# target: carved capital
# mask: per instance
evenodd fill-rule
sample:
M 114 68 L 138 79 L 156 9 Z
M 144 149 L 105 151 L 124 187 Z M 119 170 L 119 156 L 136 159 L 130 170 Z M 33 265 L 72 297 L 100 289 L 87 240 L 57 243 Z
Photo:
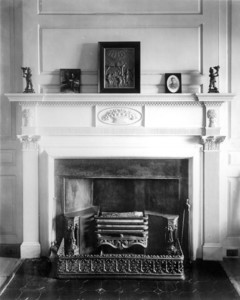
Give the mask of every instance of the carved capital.
M 22 144 L 23 150 L 38 150 L 38 141 L 40 140 L 40 136 L 38 135 L 19 135 L 17 136 L 20 141 Z
M 205 150 L 212 151 L 218 151 L 220 148 L 220 143 L 222 143 L 225 139 L 227 137 L 223 136 L 206 136 L 202 137 L 202 143 L 204 146 L 204 152 Z

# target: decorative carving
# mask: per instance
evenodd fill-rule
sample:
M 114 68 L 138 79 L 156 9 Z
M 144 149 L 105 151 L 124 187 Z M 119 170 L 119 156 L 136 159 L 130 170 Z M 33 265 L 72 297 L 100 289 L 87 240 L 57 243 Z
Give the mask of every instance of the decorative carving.
M 200 93 L 192 94 L 150 94 L 146 95 L 142 94 L 104 94 L 57 94 L 53 93 L 47 94 L 41 94 L 5 94 L 11 102 L 17 102 L 26 107 L 33 106 L 84 106 L 125 107 L 141 106 L 145 105 L 158 106 L 201 106 L 202 104 L 214 106 L 219 106 L 225 102 L 229 102 L 233 99 L 234 95 L 232 94 L 211 93 L 205 94 Z
M 79 218 L 77 217 L 65 217 L 65 223 L 66 221 L 65 230 L 64 240 L 65 242 L 65 254 L 69 256 L 79 254 L 79 223 Z
M 217 113 L 216 112 L 214 109 L 209 109 L 207 112 L 207 116 L 209 120 L 209 127 L 215 127 L 215 122 L 217 117 Z
M 38 150 L 38 141 L 40 140 L 40 136 L 38 135 L 17 135 L 18 139 L 19 139 L 23 146 L 23 149 L 26 150 Z
M 127 108 L 115 107 L 117 108 L 105 109 L 102 111 L 100 111 L 98 115 L 98 119 L 103 123 L 113 125 L 129 125 L 137 122 L 141 120 L 142 116 L 142 114 L 136 110 L 128 108 Z
M 22 125 L 25 127 L 34 125 L 33 124 L 33 115 L 31 109 L 24 109 L 22 112 Z
M 129 248 L 134 245 L 139 245 L 145 248 L 147 248 L 147 244 L 148 245 L 146 237 L 133 239 L 128 239 L 128 237 L 126 237 L 122 236 L 120 239 L 114 238 L 114 239 L 110 237 L 108 239 L 105 237 L 102 238 L 99 234 L 98 239 L 98 246 L 107 245 L 108 245 L 116 249 L 120 249 L 121 250 Z
M 126 218 L 143 218 L 143 213 L 141 212 L 132 211 L 130 212 L 101 212 L 101 217 L 108 218 L 108 219 L 123 218 L 123 217 Z
M 183 263 L 184 259 L 180 245 L 177 239 L 176 244 L 177 251 L 175 255 L 150 255 L 128 254 L 106 254 L 100 255 L 96 254 L 88 255 L 64 256 L 62 249 L 64 246 L 64 242 L 62 242 L 58 252 L 57 261 L 57 277 L 62 278 L 90 277 L 107 276 L 128 277 L 150 277 L 166 279 L 184 279 L 184 267 Z
M 50 257 L 55 257 L 57 254 L 59 248 L 59 244 L 58 246 L 57 241 L 53 241 L 52 243 L 51 241 L 50 253 Z
M 166 215 L 165 217 L 167 220 L 167 226 L 165 229 L 165 236 L 166 252 L 173 255 L 177 252 L 177 248 L 175 246 L 176 240 L 177 242 L 178 230 L 178 220 L 179 216 L 175 215 Z
M 76 247 L 76 240 L 74 232 L 74 226 L 71 224 L 68 226 L 67 233 L 65 240 L 65 253 L 68 255 L 74 255 L 74 251 Z
M 225 140 L 225 136 L 204 136 L 206 137 L 202 137 L 202 142 L 204 146 L 204 150 L 213 151 L 218 151 L 220 147 L 220 143 L 221 143 Z

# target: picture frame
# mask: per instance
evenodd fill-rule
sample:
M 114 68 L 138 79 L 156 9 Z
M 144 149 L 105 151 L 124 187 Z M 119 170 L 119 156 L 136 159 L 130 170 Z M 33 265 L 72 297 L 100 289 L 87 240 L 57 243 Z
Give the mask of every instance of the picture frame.
M 140 42 L 99 42 L 99 93 L 140 93 Z
M 80 93 L 81 79 L 81 69 L 60 69 L 60 92 L 63 93 Z
M 166 93 L 181 93 L 182 91 L 181 73 L 166 73 L 165 76 L 165 87 Z

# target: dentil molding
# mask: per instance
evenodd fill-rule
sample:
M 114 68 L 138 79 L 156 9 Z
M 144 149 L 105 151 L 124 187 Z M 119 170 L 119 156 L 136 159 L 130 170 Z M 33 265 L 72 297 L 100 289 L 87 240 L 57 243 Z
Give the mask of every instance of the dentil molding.
M 191 94 L 187 93 L 179 94 L 168 94 L 164 93 L 160 94 L 79 94 L 66 94 L 62 93 L 44 94 L 29 94 L 17 93 L 15 94 L 6 94 L 10 102 L 19 102 L 22 106 L 41 105 L 52 105 L 61 106 L 82 105 L 86 106 L 101 105 L 119 105 L 123 106 L 146 105 L 184 106 L 191 105 L 203 105 L 218 106 L 225 102 L 230 102 L 235 95 L 226 93 L 222 94 Z

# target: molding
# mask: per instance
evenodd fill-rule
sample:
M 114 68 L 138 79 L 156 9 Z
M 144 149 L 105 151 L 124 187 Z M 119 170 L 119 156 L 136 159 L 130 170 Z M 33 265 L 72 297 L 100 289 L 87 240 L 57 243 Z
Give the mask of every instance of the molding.
M 198 98 L 199 102 L 203 102 L 205 104 L 213 105 L 219 102 L 219 103 L 224 102 L 228 102 L 232 101 L 235 96 L 235 94 L 229 93 L 196 93 L 196 97 Z
M 113 10 L 113 11 L 108 12 L 104 11 L 102 12 L 98 10 L 92 10 L 91 8 L 88 10 L 65 10 L 61 11 L 53 10 L 44 10 L 43 7 L 43 0 L 38 0 L 37 7 L 37 13 L 40 15 L 107 15 L 105 16 L 112 15 L 124 15 L 122 16 L 129 15 L 198 15 L 202 14 L 203 0 L 198 0 L 198 5 L 197 10 L 189 11 L 183 12 L 185 11 L 167 11 L 169 10 L 161 11 L 163 10 L 155 11 L 137 11 L 136 7 L 135 6 L 135 10 L 129 11 L 128 12 L 123 10 L 117 12 Z
M 221 261 L 223 257 L 222 256 L 222 248 L 223 248 L 221 244 L 219 243 L 205 243 L 203 246 L 203 260 L 208 260 Z
M 221 143 L 225 140 L 226 136 L 202 136 L 201 139 L 202 139 L 202 143 L 204 146 L 204 151 L 219 151 L 220 147 L 220 143 Z
M 37 151 L 38 149 L 38 143 L 40 139 L 40 135 L 17 135 L 18 138 L 22 144 L 23 148 L 23 150 L 33 150 Z
M 240 153 L 239 149 L 238 151 L 230 151 L 232 150 L 228 151 L 228 163 L 230 167 L 234 166 L 235 167 L 240 167 Z
M 17 218 L 17 207 L 16 203 L 17 197 L 17 176 L 14 174 L 0 174 L 0 181 L 3 187 L 4 185 L 5 189 L 9 190 L 8 194 L 5 194 L 3 188 L 1 190 L 1 209 L 3 214 L 5 214 L 9 212 L 10 215 L 6 218 L 8 219 L 3 218 L 1 219 L 2 225 L 0 228 L 0 235 L 1 241 L 2 243 L 6 243 L 10 241 L 11 240 L 15 242 L 17 241 L 18 234 L 17 229 L 18 229 Z M 4 219 L 6 223 L 7 221 L 6 228 L 3 224 Z M 8 208 L 4 210 L 4 206 Z
M 193 127 L 185 128 L 187 127 L 178 128 L 180 127 L 166 128 L 145 128 L 141 126 L 137 126 L 129 127 L 129 125 L 119 125 L 121 126 L 101 127 L 42 127 L 38 127 L 37 131 L 39 135 L 50 136 L 100 136 L 104 135 L 105 136 L 109 136 L 113 135 L 118 136 L 124 135 L 125 136 L 157 136 L 161 135 L 172 136 L 202 136 L 205 132 L 204 128 Z M 35 130 L 32 128 L 29 129 L 29 135 Z M 27 134 L 27 130 L 25 129 L 24 133 L 28 136 Z
M 26 258 L 38 258 L 40 257 L 41 247 L 39 243 L 37 242 L 23 242 L 21 245 L 20 249 L 21 255 L 21 259 Z
M 65 105 L 69 106 L 76 105 L 85 105 L 83 106 L 92 105 L 90 106 L 97 105 L 127 106 L 138 105 L 153 105 L 176 106 L 198 105 L 207 104 L 212 106 L 216 105 L 220 105 L 225 102 L 229 102 L 233 100 L 234 94 L 192 94 L 188 93 L 180 94 L 168 94 L 164 93 L 158 94 L 92 94 L 66 94 L 62 93 L 44 94 L 23 94 L 17 93 L 15 94 L 6 94 L 10 102 L 19 102 L 21 106 L 42 105 L 44 106 L 49 105 Z
M 0 166 L 15 166 L 16 164 L 16 150 L 10 149 L 1 149 L 0 152 Z
M 38 24 L 38 54 L 39 52 L 38 61 L 38 75 L 44 75 L 54 73 L 55 76 L 57 71 L 48 69 L 48 67 L 44 68 L 44 59 L 43 55 L 44 39 L 44 30 L 52 30 L 50 31 L 58 30 L 91 30 L 95 32 L 97 30 L 109 30 L 109 26 L 116 29 L 127 29 L 131 30 L 146 29 L 163 29 L 165 30 L 170 29 L 177 30 L 175 29 L 187 30 L 192 29 L 196 30 L 195 36 L 196 34 L 198 43 L 194 44 L 198 50 L 196 52 L 198 57 L 196 57 L 196 65 L 195 69 L 203 76 L 203 26 L 200 21 L 200 24 L 186 25 L 185 21 L 184 24 L 172 24 L 172 20 L 169 13 L 167 15 L 171 20 L 171 21 L 166 24 L 165 23 L 156 24 L 155 21 L 152 25 L 147 22 L 139 21 L 127 23 L 120 20 L 120 24 L 116 19 L 113 14 L 111 22 L 99 22 L 89 21 L 89 25 L 86 25 L 86 21 L 82 24 L 77 25 L 71 25 L 71 22 L 67 23 L 66 22 L 55 26 L 51 25 L 43 24 L 42 23 Z M 157 71 L 159 73 L 166 74 L 168 71 L 166 66 L 164 71 L 162 68 L 161 72 Z M 191 90 L 189 89 L 184 91 L 192 92 L 196 92 L 200 90 Z M 142 70 L 141 77 L 145 72 Z M 182 85 L 185 85 L 183 79 L 182 81 Z M 97 75 L 98 71 L 93 70 Z M 58 85 L 58 91 L 60 91 L 59 84 Z M 86 75 L 83 71 L 82 75 Z M 187 74 L 190 75 L 191 71 Z M 97 46 L 97 40 L 96 42 L 96 48 Z M 184 75 L 184 70 L 182 74 Z M 159 79 L 158 83 L 161 81 Z M 83 86 L 86 84 L 82 84 Z M 202 5 L 199 6 L 202 7 Z M 52 82 L 52 80 L 49 81 Z

